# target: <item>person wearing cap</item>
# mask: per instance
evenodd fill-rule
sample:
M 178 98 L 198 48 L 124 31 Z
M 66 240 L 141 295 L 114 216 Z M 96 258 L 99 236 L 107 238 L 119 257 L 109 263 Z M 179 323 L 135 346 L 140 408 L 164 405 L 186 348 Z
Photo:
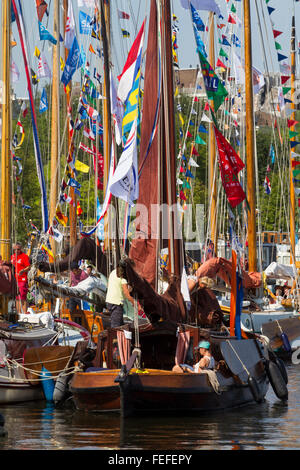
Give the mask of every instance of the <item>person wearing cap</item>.
M 204 370 L 213 370 L 215 367 L 215 361 L 213 357 L 210 352 L 210 345 L 209 341 L 205 341 L 201 340 L 195 350 L 199 350 L 201 357 L 200 361 L 192 367 L 190 365 L 186 364 L 175 365 L 172 370 L 174 372 L 181 372 L 179 373 L 185 372 L 200 373 Z
M 210 345 L 209 341 L 205 341 L 201 340 L 196 348 L 198 350 L 199 350 L 201 357 L 200 361 L 194 365 L 194 372 L 197 373 L 202 372 L 202 370 L 208 370 L 206 369 L 213 370 L 215 367 L 215 361 L 213 357 L 210 352 Z
M 21 243 L 17 242 L 13 246 L 14 253 L 11 257 L 11 262 L 14 268 L 18 289 L 18 294 L 16 298 L 16 308 L 18 314 L 27 312 L 27 303 L 28 283 L 28 279 L 27 274 L 30 268 L 30 261 L 28 255 L 22 251 L 22 247 Z
M 77 286 L 79 282 L 80 282 L 87 278 L 88 274 L 84 271 L 80 269 L 77 262 L 72 262 L 70 266 L 71 270 L 70 275 L 70 286 L 73 287 Z M 71 297 L 69 300 L 69 308 L 70 312 L 74 312 L 77 308 L 78 305 L 79 309 L 80 311 L 81 309 L 81 300 L 76 298 Z

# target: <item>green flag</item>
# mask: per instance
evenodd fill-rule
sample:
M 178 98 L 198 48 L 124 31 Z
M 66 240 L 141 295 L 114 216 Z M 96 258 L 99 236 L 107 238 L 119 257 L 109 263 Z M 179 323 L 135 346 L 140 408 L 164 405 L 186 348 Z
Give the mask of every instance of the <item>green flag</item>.
M 206 142 L 198 135 L 197 134 L 195 141 L 195 143 L 199 144 L 206 145 Z
M 216 112 L 219 108 L 223 102 L 228 93 L 223 85 L 221 80 L 215 73 L 213 69 L 202 53 L 198 50 L 203 77 L 208 99 L 213 100 L 214 104 L 214 111 Z

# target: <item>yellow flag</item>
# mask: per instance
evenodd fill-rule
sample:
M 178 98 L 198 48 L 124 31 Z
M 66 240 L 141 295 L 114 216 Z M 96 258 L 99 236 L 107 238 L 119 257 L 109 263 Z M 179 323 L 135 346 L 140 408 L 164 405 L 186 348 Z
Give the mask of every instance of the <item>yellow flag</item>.
M 88 173 L 90 168 L 89 167 L 88 165 L 84 164 L 84 163 L 77 160 L 75 162 L 75 169 L 84 173 Z
M 184 120 L 181 114 L 182 113 L 179 113 L 179 117 L 182 127 L 184 124 Z
M 40 52 L 38 48 L 36 47 L 35 46 L 34 55 L 35 56 L 38 58 L 40 57 Z
M 64 61 L 62 57 L 60 57 L 60 67 L 63 72 L 65 65 Z

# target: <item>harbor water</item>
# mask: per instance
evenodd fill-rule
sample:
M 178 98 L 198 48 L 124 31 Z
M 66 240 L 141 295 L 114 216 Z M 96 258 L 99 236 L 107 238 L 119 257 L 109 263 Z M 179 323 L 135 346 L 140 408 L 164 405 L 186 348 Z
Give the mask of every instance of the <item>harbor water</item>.
M 103 450 L 108 451 L 135 450 L 161 451 L 173 449 L 177 451 L 220 450 L 300 450 L 300 365 L 286 363 L 289 380 L 289 401 L 284 403 L 277 399 L 270 386 L 265 402 L 225 412 L 205 415 L 156 417 L 152 416 L 122 420 L 117 413 L 99 414 L 80 412 L 73 408 L 71 401 L 60 408 L 44 401 L 0 407 L 0 412 L 5 420 L 6 435 L 0 438 L 0 450 L 42 450 Z

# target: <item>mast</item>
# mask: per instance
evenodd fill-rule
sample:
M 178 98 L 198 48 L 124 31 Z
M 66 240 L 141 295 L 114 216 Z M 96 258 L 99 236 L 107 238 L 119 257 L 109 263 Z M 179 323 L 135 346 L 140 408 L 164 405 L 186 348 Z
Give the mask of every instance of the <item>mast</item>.
M 211 206 L 210 209 L 210 228 L 211 238 L 214 245 L 214 250 L 216 254 L 217 252 L 217 195 L 215 175 L 216 145 L 215 142 L 215 137 L 213 127 L 213 123 L 209 123 L 209 181 L 210 197 L 209 202 Z M 214 29 L 214 13 L 210 11 L 209 16 L 209 39 L 210 43 L 209 50 L 209 63 L 214 70 L 215 64 L 215 52 Z M 210 105 L 214 111 L 213 100 L 210 100 Z
M 70 247 L 74 247 L 77 242 L 77 199 L 74 187 L 70 187 L 70 196 L 73 200 L 73 204 L 70 204 L 69 209 L 69 214 L 70 236 Z M 70 126 L 69 127 L 70 121 L 69 112 L 68 112 L 70 105 L 70 95 L 72 87 L 72 81 L 70 81 L 68 85 L 70 89 L 70 93 L 66 93 L 66 98 L 67 126 L 68 130 L 67 135 L 67 150 L 66 154 L 70 153 L 72 143 L 72 139 L 69 132 Z M 70 0 L 64 0 L 64 18 L 65 30 L 66 28 L 67 19 L 68 11 L 68 5 Z M 66 47 L 65 50 L 65 61 L 67 60 L 69 51 Z M 72 177 L 74 176 L 72 170 Z
M 59 103 L 59 81 L 60 59 L 60 40 L 59 36 L 60 26 L 60 9 L 59 0 L 55 0 L 54 5 L 54 32 L 57 41 L 56 45 L 53 45 L 53 70 L 52 93 L 52 106 L 51 129 L 51 175 L 50 198 L 50 222 L 51 224 L 54 217 L 55 217 L 58 194 L 59 151 L 60 146 L 59 131 L 60 108 Z M 56 254 L 56 242 L 52 239 L 52 250 L 55 257 Z
M 181 277 L 181 239 L 179 238 L 178 227 L 177 202 L 176 191 L 176 176 L 175 127 L 174 92 L 173 61 L 172 49 L 171 12 L 170 0 L 162 0 L 162 40 L 163 84 L 163 104 L 162 108 L 163 118 L 162 120 L 164 127 L 163 137 L 164 141 L 164 152 L 166 160 L 167 194 L 167 201 L 169 209 L 169 262 L 171 273 Z
M 290 162 L 290 263 L 293 264 L 295 263 L 295 192 L 293 180 L 293 170 L 291 162 L 292 156 L 291 155 Z M 292 20 L 291 43 L 291 102 L 292 113 L 290 119 L 295 121 L 295 75 L 296 71 L 295 60 L 295 15 L 293 14 Z M 295 131 L 295 127 L 293 124 L 290 129 L 293 133 Z M 295 141 L 295 137 L 292 137 L 291 141 Z
M 247 197 L 250 210 L 248 213 L 248 253 L 249 271 L 257 271 L 256 245 L 256 195 L 255 172 L 255 154 L 254 123 L 253 93 L 252 72 L 252 52 L 251 31 L 250 0 L 244 0 L 244 36 L 245 58 L 245 81 L 246 103 L 246 153 L 247 175 Z
M 2 1 L 2 56 L 3 78 L 2 101 L 2 133 L 1 156 L 1 255 L 3 260 L 10 260 L 11 248 L 11 166 L 10 150 L 11 136 L 11 131 L 10 86 L 10 49 L 11 17 L 11 1 Z

